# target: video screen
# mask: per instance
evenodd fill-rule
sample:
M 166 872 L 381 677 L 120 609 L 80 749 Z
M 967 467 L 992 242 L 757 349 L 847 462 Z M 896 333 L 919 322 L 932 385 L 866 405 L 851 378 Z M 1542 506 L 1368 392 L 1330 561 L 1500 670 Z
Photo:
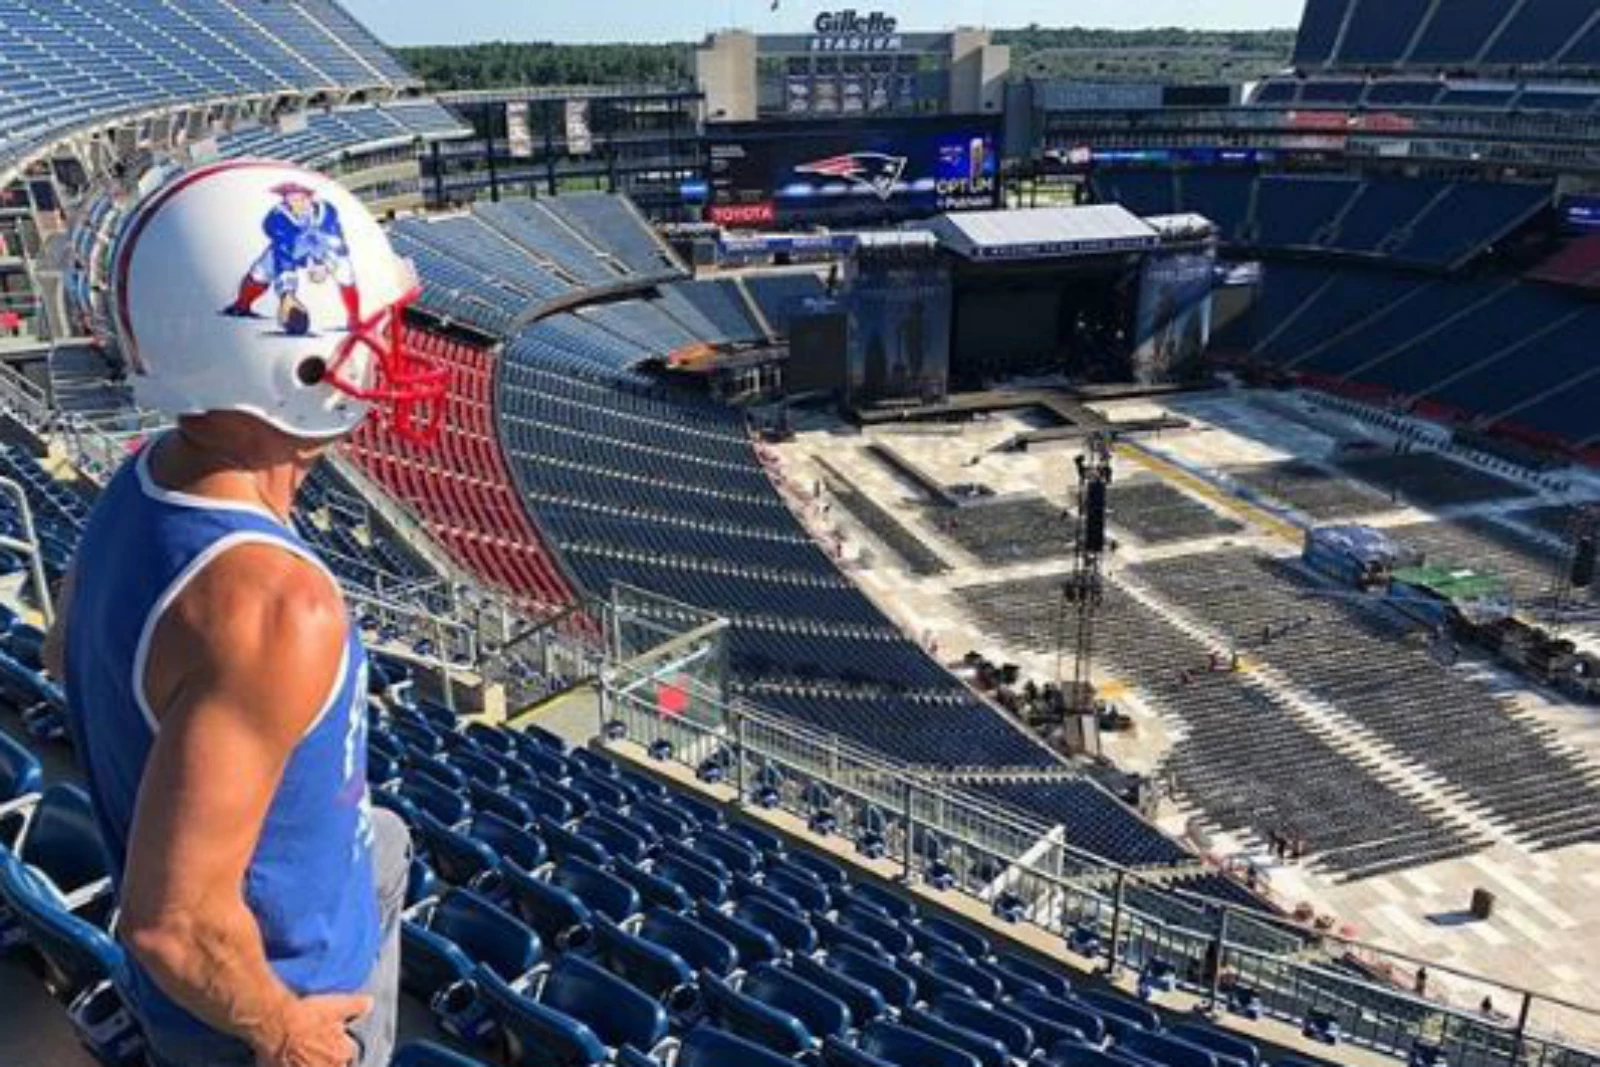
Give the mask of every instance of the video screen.
M 710 220 L 727 226 L 747 228 L 867 224 L 926 217 L 945 212 L 992 209 L 999 206 L 1000 127 L 996 120 L 960 116 L 853 123 L 754 123 L 714 125 L 708 129 L 711 195 Z

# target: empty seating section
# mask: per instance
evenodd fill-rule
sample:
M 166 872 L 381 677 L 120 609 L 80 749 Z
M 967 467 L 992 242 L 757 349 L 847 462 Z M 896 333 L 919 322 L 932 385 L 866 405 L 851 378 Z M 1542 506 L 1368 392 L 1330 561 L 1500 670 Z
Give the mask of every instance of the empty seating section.
M 1595 379 L 1589 351 L 1600 322 L 1600 308 L 1556 286 L 1502 279 L 1421 278 L 1385 271 L 1269 263 L 1254 314 L 1254 356 L 1325 385 L 1342 383 L 1420 404 L 1429 414 L 1504 423 L 1524 437 L 1529 430 L 1543 434 L 1542 442 L 1581 445 L 1594 434 L 1592 416 L 1585 422 L 1583 408 L 1594 403 Z
M 1252 243 L 1265 247 L 1310 246 L 1325 243 L 1340 212 L 1360 188 L 1360 180 L 1340 177 L 1330 178 L 1267 176 L 1259 180 Z
M 679 274 L 681 270 L 664 244 L 659 241 L 629 202 L 622 198 L 600 193 L 571 193 L 544 201 L 544 206 L 572 230 L 590 235 L 592 240 L 604 246 L 638 275 L 657 277 Z
M 1472 63 L 1483 50 L 1488 40 L 1510 11 L 1515 0 L 1451 0 L 1447 17 L 1437 17 L 1429 21 L 1410 53 L 1412 64 L 1445 66 Z
M 1295 65 L 1302 69 L 1328 68 L 1358 70 L 1378 68 L 1446 69 L 1463 67 L 1500 68 L 1543 66 L 1578 68 L 1594 66 L 1594 56 L 1583 47 L 1595 8 L 1586 0 L 1313 0 L 1307 5 L 1294 52 Z
M 1340 223 L 1337 240 L 1338 249 L 1356 252 L 1388 252 L 1393 244 L 1391 236 L 1420 215 L 1449 186 L 1446 182 L 1423 179 L 1406 180 L 1368 181 Z
M 1456 264 L 1483 246 L 1501 238 L 1550 202 L 1551 190 L 1547 184 L 1507 184 L 1484 182 L 1462 182 L 1455 185 L 1406 228 L 1405 235 L 1393 248 L 1392 254 L 1397 259 L 1448 265 Z
M 453 114 L 433 100 L 406 100 L 377 105 L 312 112 L 301 131 L 286 133 L 271 125 L 235 130 L 218 138 L 218 151 L 223 158 L 262 157 L 286 160 L 316 169 L 346 154 L 379 145 L 452 136 L 470 132 Z
M 717 280 L 685 282 L 667 286 L 663 291 L 665 296 L 680 298 L 709 322 L 716 332 L 702 337 L 712 337 L 738 344 L 758 344 L 767 341 L 764 333 L 752 314 L 743 292 L 733 280 Z
M 787 336 L 789 319 L 805 299 L 821 297 L 825 291 L 823 281 L 813 272 L 792 273 L 756 276 L 745 279 L 744 286 L 761 311 L 774 333 L 781 337 Z
M 328 89 L 396 89 L 416 82 L 367 32 L 349 32 L 349 17 L 327 0 L 277 0 L 271 4 L 235 0 L 0 0 L 0 166 L 91 122 L 133 112 L 205 101 Z
M 624 339 L 632 346 L 658 358 L 664 358 L 676 350 L 696 344 L 702 335 L 691 331 L 662 309 L 658 301 L 631 299 L 587 306 L 576 313 L 579 320 L 595 323 Z
M 482 219 L 533 254 L 547 258 L 556 263 L 588 287 L 596 287 L 614 283 L 629 275 L 627 267 L 599 245 L 595 244 L 580 231 L 576 231 L 548 210 L 544 202 L 528 200 L 481 204 L 473 208 Z
M 1265 840 L 1272 834 L 1301 833 L 1323 866 L 1353 875 L 1364 874 L 1374 851 L 1387 847 L 1396 853 L 1383 863 L 1410 857 L 1415 864 L 1484 846 L 1440 820 L 1400 782 L 1381 779 L 1355 757 L 1341 751 L 1295 717 L 1277 698 L 1254 685 L 1249 676 L 1209 670 L 1217 650 L 1188 635 L 1168 618 L 1127 593 L 1120 581 L 1108 582 L 1100 619 L 1101 643 L 1109 668 L 1135 685 L 1151 704 L 1183 724 L 1184 735 L 1166 761 L 1177 789 L 1215 827 Z M 1060 576 L 963 589 L 961 594 L 984 627 L 1040 654 L 1052 651 L 1059 604 Z M 1117 833 L 1079 820 L 1076 832 L 1071 817 L 1064 824 L 1090 849 Z M 1139 820 L 1120 812 L 1117 818 L 1101 820 L 1109 827 L 1130 827 Z M 1161 847 L 1131 836 L 1135 849 Z
M 1444 780 L 1488 816 L 1536 846 L 1600 839 L 1600 814 L 1578 797 L 1600 799 L 1596 773 L 1573 753 L 1553 743 L 1545 730 L 1482 682 L 1441 666 L 1421 647 L 1397 643 L 1396 634 L 1407 627 L 1370 606 L 1306 596 L 1317 583 L 1296 565 L 1226 550 L 1176 564 L 1168 561 L 1139 565 L 1134 573 L 1171 603 L 1232 633 L 1248 634 L 1286 618 L 1305 619 L 1316 640 L 1299 639 L 1294 633 L 1252 644 L 1249 654 L 1277 671 L 1292 684 L 1360 724 L 1405 761 Z
M 522 505 L 499 445 L 492 412 L 492 360 L 482 350 L 413 330 L 408 333 L 407 343 L 447 364 L 451 370 L 451 390 L 447 420 L 440 442 L 432 448 L 415 447 L 368 423 L 349 442 L 349 453 L 385 491 L 420 517 L 429 534 L 486 583 L 541 606 L 562 605 L 572 600 L 572 592 Z
M 981 794 L 1064 827 L 1066 842 L 1076 848 L 1130 866 L 1169 865 L 1193 861 L 1191 856 L 1087 778 L 1072 782 L 1020 783 L 991 782 L 973 787 Z
M 1202 213 L 1216 224 L 1224 243 L 1259 249 L 1315 249 L 1369 255 L 1422 266 L 1453 268 L 1523 224 L 1551 202 L 1552 188 L 1546 184 L 1519 184 L 1373 176 L 1366 177 L 1257 174 L 1249 170 L 1192 170 L 1178 172 L 1102 171 L 1092 178 L 1098 198 L 1118 201 L 1144 216 L 1180 211 Z
M 1249 172 L 1195 170 L 1182 176 L 1182 200 L 1177 206 L 1183 211 L 1201 214 L 1215 223 L 1223 240 L 1236 243 L 1244 240 L 1250 211 L 1252 176 Z
M 1422 21 L 1434 5 L 1434 0 L 1365 0 L 1357 5 L 1358 17 L 1352 19 L 1341 42 L 1339 56 L 1343 63 L 1356 66 L 1393 64 L 1402 58 Z

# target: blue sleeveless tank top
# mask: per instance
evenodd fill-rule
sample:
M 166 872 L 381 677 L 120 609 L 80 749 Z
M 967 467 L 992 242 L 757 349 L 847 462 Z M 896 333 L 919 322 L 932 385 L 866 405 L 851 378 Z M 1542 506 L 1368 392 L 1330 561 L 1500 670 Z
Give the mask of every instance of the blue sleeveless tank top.
M 146 657 L 158 620 L 191 579 L 222 552 L 244 543 L 271 543 L 322 567 L 309 546 L 265 509 L 164 490 L 149 475 L 150 444 L 116 473 L 98 501 L 76 553 L 74 596 L 67 616 L 65 688 L 73 733 L 119 892 L 142 774 L 159 726 L 142 690 Z M 341 669 L 320 713 L 291 755 L 269 809 L 243 885 L 245 899 L 259 923 L 268 960 L 286 986 L 299 995 L 359 991 L 377 959 L 379 923 L 371 856 L 372 834 L 366 779 L 366 655 L 353 625 L 346 640 Z M 208 1027 L 165 996 L 132 960 L 134 1009 L 148 1028 L 188 1035 Z

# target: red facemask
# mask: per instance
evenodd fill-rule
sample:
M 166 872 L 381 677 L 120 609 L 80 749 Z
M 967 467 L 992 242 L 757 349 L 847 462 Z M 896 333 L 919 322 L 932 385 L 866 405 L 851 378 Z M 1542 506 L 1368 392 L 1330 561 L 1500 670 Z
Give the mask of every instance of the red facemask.
M 450 369 L 407 347 L 404 338 L 404 312 L 417 298 L 421 290 L 414 288 L 392 304 L 359 321 L 336 350 L 323 381 L 345 395 L 372 405 L 381 422 L 404 440 L 421 446 L 433 445 L 442 429 L 450 382 Z M 343 372 L 357 352 L 363 348 L 370 354 L 370 386 L 348 379 Z

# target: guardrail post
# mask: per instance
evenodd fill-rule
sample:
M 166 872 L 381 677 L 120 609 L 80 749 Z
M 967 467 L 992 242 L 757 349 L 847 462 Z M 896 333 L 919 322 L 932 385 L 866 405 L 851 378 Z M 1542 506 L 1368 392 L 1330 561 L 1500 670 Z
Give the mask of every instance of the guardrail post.
M 729 707 L 733 717 L 734 733 L 734 774 L 736 793 L 735 804 L 742 805 L 746 794 L 745 771 L 745 747 L 746 725 L 745 717 L 736 703 Z
M 903 853 L 904 880 L 907 885 L 913 884 L 915 880 L 913 875 L 915 814 L 914 808 L 915 796 L 915 783 L 907 778 L 905 786 L 904 813 L 903 817 L 905 837 Z
M 1110 935 L 1110 943 L 1108 950 L 1107 975 L 1114 979 L 1118 967 L 1121 931 L 1124 907 L 1126 871 L 1118 870 L 1116 874 L 1113 902 L 1113 910 Z
M 1511 1067 L 1518 1067 L 1521 1061 L 1525 1043 L 1525 1038 L 1534 998 L 1532 992 L 1523 992 L 1509 1060 Z
M 443 692 L 446 708 L 453 714 L 457 712 L 449 650 L 445 637 L 443 622 L 435 618 L 434 623 L 435 651 L 440 664 Z
M 1203 976 L 1209 987 L 1210 1006 L 1213 1013 L 1220 1013 L 1220 988 L 1227 947 L 1227 938 L 1230 914 L 1230 908 L 1220 908 L 1220 914 L 1216 937 L 1212 947 L 1214 955 L 1207 953 L 1206 964 L 1209 973 Z

